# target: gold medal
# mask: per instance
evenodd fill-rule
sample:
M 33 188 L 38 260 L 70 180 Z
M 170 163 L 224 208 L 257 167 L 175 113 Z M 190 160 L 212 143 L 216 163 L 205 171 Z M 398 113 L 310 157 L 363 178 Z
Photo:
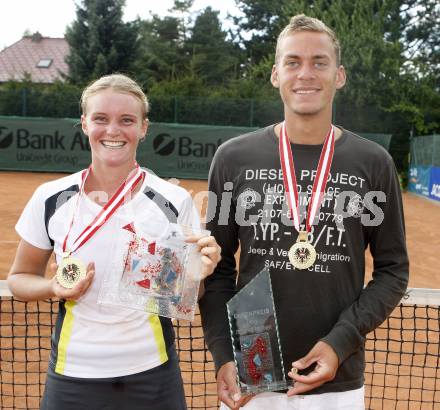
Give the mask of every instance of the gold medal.
M 69 253 L 64 253 L 63 258 L 58 267 L 56 275 L 57 277 L 57 281 L 64 287 L 69 289 L 74 287 L 80 280 L 86 276 L 86 269 L 84 265 L 80 260 L 76 258 L 72 258 Z
M 290 262 L 295 268 L 301 270 L 306 269 L 310 267 L 315 263 L 316 257 L 316 251 L 313 245 L 307 241 L 307 232 L 303 231 L 300 231 L 296 243 L 289 249 L 288 255 Z

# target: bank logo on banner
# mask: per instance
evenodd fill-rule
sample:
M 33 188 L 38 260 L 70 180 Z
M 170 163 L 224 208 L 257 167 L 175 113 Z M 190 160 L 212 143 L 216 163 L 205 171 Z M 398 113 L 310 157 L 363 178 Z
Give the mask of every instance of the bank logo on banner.
M 12 130 L 9 134 L 7 132 L 8 128 L 6 127 L 0 126 L 0 149 L 4 149 L 10 147 L 13 141 L 13 134 Z
M 168 134 L 164 133 L 161 133 L 156 136 L 153 141 L 153 148 L 155 152 L 156 153 L 162 156 L 167 156 L 173 153 L 173 152 L 175 148 L 175 139 Z

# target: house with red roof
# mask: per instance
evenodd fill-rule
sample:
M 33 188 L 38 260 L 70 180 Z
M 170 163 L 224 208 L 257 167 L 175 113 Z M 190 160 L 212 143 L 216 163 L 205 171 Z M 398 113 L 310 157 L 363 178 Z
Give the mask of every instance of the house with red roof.
M 69 52 L 69 46 L 67 42 L 64 38 L 55 38 L 43 37 L 38 31 L 32 35 L 26 35 L 22 39 L 0 51 L 0 83 L 12 80 L 21 81 L 25 79 L 29 79 L 34 83 L 52 83 L 58 80 L 63 80 L 63 74 L 68 75 L 68 67 L 65 60 Z

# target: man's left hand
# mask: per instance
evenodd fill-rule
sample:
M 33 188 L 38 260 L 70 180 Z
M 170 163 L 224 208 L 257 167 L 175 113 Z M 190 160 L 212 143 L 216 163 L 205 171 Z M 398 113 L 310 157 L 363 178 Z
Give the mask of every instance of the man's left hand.
M 293 387 L 287 391 L 287 395 L 292 396 L 306 392 L 316 388 L 329 381 L 333 380 L 339 366 L 339 360 L 337 354 L 330 345 L 320 340 L 310 351 L 306 356 L 292 363 L 292 369 L 288 374 L 295 382 Z M 306 375 L 301 375 L 297 373 L 297 370 L 304 370 L 315 363 L 316 365 L 313 371 Z

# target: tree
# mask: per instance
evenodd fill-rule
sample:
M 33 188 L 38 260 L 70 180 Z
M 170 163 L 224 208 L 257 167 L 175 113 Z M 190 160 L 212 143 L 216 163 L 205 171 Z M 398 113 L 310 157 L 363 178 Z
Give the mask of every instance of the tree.
M 400 105 L 401 111 L 404 111 L 411 120 L 412 130 L 415 135 L 429 134 L 435 132 L 440 132 L 440 4 L 434 0 L 405 0 L 401 6 L 402 32 L 402 40 L 404 53 L 406 61 L 402 68 L 402 76 L 406 81 L 401 83 L 405 88 L 407 98 L 402 101 Z
M 433 75 L 440 82 L 440 4 L 435 0 L 406 0 L 401 8 L 404 22 L 404 28 L 403 32 L 405 45 L 405 52 L 410 60 L 421 70 L 423 75 Z
M 219 12 L 207 7 L 194 18 L 194 24 L 183 33 L 181 17 L 169 16 L 161 18 L 155 15 L 149 20 L 141 23 L 139 53 L 133 68 L 137 71 L 137 76 L 149 91 L 153 90 L 161 95 L 167 90 L 181 96 L 185 95 L 190 96 L 205 95 L 216 87 L 236 79 L 240 63 L 240 56 L 242 52 L 238 45 L 227 39 L 227 33 L 222 30 L 221 23 L 218 16 Z M 178 11 L 187 13 L 188 2 L 182 2 Z
M 275 1 L 269 0 L 236 0 L 237 6 L 243 15 L 233 18 L 234 23 L 238 28 L 237 35 L 247 52 L 248 62 L 249 65 L 257 64 L 273 52 L 274 43 L 281 29 L 288 21 L 288 17 L 282 10 L 290 3 L 296 3 L 290 0 L 279 0 Z
M 137 56 L 133 65 L 133 69 L 138 75 L 137 77 L 149 91 L 153 86 L 162 95 L 161 87 L 165 89 L 174 90 L 181 84 L 185 84 L 184 88 L 188 89 L 186 85 L 192 83 L 190 72 L 190 53 L 186 45 L 190 31 L 188 27 L 192 25 L 191 8 L 194 0 L 175 0 L 173 6 L 169 11 L 174 15 L 162 17 L 154 14 L 151 19 L 140 22 L 139 45 Z
M 226 40 L 226 33 L 222 29 L 218 11 L 214 11 L 211 7 L 207 7 L 203 12 L 196 17 L 194 25 L 191 32 L 191 36 L 186 43 L 186 46 L 189 51 L 191 57 L 190 70 L 201 77 L 209 86 L 221 84 L 225 84 L 230 80 L 236 78 L 239 61 L 239 47 Z
M 67 28 L 65 37 L 70 47 L 70 53 L 66 60 L 69 67 L 69 80 L 76 84 L 84 84 L 92 79 L 112 72 L 129 70 L 137 48 L 138 22 L 123 23 L 122 19 L 125 0 L 80 0 L 76 5 L 76 20 Z
M 188 65 L 189 58 L 185 53 L 184 46 L 181 42 L 180 22 L 178 18 L 168 16 L 161 18 L 154 14 L 151 20 L 141 22 L 140 27 L 140 36 L 137 57 L 133 65 L 133 69 L 136 73 L 138 79 L 148 90 L 154 83 L 171 80 L 184 74 Z
M 180 16 L 176 19 L 179 21 L 179 30 L 181 43 L 183 44 L 188 38 L 187 29 L 192 23 L 192 17 L 190 9 L 193 6 L 194 0 L 174 0 L 173 7 L 169 11 Z

